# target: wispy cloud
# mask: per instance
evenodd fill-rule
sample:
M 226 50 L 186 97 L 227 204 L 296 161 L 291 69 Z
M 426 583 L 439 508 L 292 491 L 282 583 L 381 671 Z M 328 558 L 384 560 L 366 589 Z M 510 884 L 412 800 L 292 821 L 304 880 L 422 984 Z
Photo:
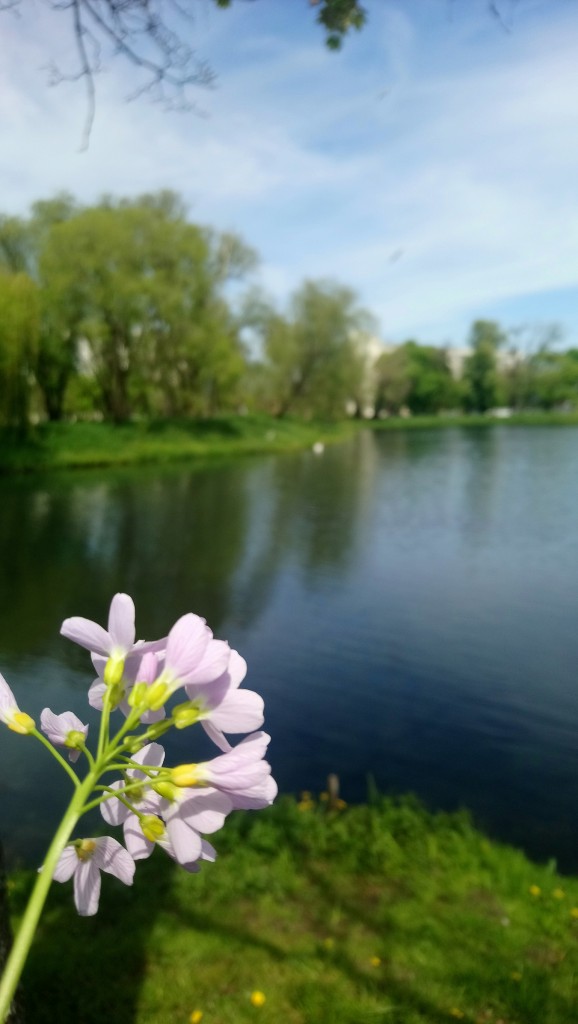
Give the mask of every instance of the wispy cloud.
M 536 312 L 538 295 L 550 311 L 548 296 L 577 286 L 578 215 L 576 211 L 578 104 L 578 25 L 563 4 L 528 4 L 508 35 L 491 23 L 481 5 L 466 16 L 447 19 L 447 4 L 430 5 L 425 19 L 424 4 L 392 5 L 373 11 L 372 29 L 352 39 L 340 56 L 325 53 L 318 32 L 299 20 L 300 14 L 275 0 L 201 18 L 198 45 L 222 74 L 218 88 L 198 97 L 206 116 L 171 115 L 154 106 L 122 102 L 131 89 L 128 72 L 117 64 L 99 78 L 98 116 L 88 154 L 78 155 L 85 101 L 78 85 L 47 90 L 40 66 L 46 59 L 43 42 L 50 31 L 48 20 L 25 32 L 14 19 L 0 38 L 0 180 L 3 208 L 23 210 L 31 200 L 66 187 L 87 201 L 106 191 L 124 195 L 169 186 L 183 193 L 196 219 L 241 231 L 262 253 L 264 282 L 280 300 L 305 276 L 335 276 L 357 288 L 364 302 L 380 316 L 385 334 L 395 337 L 414 334 L 459 342 L 466 323 L 477 315 L 499 315 L 507 302 L 509 316 L 524 320 L 524 302 Z

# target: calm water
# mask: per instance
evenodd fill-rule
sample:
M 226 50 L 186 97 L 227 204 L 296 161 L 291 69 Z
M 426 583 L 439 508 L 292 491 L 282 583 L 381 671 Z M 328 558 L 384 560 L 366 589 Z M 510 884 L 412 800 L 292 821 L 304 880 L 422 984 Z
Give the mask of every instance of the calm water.
M 369 772 L 383 791 L 415 791 L 433 808 L 470 807 L 479 825 L 541 859 L 555 857 L 564 869 L 578 869 L 578 431 L 570 428 L 497 429 L 364 435 L 317 458 L 313 453 L 249 460 L 207 469 L 139 470 L 0 481 L 0 666 L 24 709 L 35 715 L 46 705 L 57 711 L 70 708 L 88 722 L 85 693 L 92 678 L 87 654 L 57 636 L 61 619 L 75 613 L 104 621 L 112 593 L 124 589 L 136 597 L 139 636 L 162 636 L 179 614 L 191 609 L 205 616 L 217 636 L 228 639 L 250 661 L 248 684 L 265 695 L 273 767 L 282 791 L 323 790 L 328 772 L 338 772 L 346 800 L 363 799 Z M 0 750 L 1 831 L 11 856 L 37 863 L 68 787 L 36 742 L 2 731 Z M 195 758 L 196 730 L 178 735 L 172 757 Z

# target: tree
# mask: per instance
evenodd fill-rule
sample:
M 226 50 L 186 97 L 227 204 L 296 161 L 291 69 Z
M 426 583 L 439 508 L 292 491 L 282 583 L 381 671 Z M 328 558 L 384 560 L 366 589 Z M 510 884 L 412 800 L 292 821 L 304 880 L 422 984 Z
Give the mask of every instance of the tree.
M 294 411 L 305 415 L 331 418 L 344 415 L 346 402 L 357 392 L 363 368 L 355 341 L 355 336 L 366 328 L 371 319 L 365 310 L 358 306 L 355 292 L 344 286 L 328 281 L 305 281 L 291 297 L 288 314 L 284 316 L 271 309 L 263 315 L 262 322 L 265 358 L 269 374 L 272 409 L 279 417 Z
M 410 339 L 392 352 L 384 354 L 378 362 L 377 369 L 378 386 L 377 391 L 376 412 L 384 411 L 396 415 L 404 405 L 414 414 L 433 414 L 445 409 L 451 409 L 459 404 L 458 389 L 450 371 L 445 350 L 434 346 L 424 346 Z
M 22 272 L 11 274 L 0 271 L 0 416 L 4 423 L 22 432 L 26 430 L 29 422 L 30 402 L 34 380 L 33 373 L 39 333 L 39 308 L 37 288 L 29 276 Z
M 499 382 L 497 364 L 497 351 L 507 341 L 506 336 L 497 323 L 493 321 L 479 320 L 472 325 L 469 341 L 472 353 L 465 362 L 464 379 L 466 386 L 466 404 L 473 412 L 485 412 L 498 404 Z
M 222 292 L 231 277 L 239 277 L 255 264 L 256 255 L 235 236 L 221 235 L 188 222 L 181 199 L 173 193 L 163 192 L 131 200 L 106 198 L 96 207 L 87 207 L 53 227 L 42 265 L 43 278 L 57 312 L 68 316 L 69 337 L 83 337 L 87 351 L 87 368 L 97 383 L 105 415 L 119 423 L 136 411 L 174 415 L 209 413 L 222 406 L 244 367 L 236 327 Z

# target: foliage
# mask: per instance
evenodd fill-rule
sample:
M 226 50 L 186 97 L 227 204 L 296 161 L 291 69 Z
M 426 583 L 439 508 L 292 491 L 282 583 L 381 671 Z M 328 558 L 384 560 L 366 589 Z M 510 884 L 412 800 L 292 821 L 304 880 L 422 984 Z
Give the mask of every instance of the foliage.
M 532 865 L 521 852 L 494 843 L 474 828 L 465 814 L 428 814 L 416 801 L 375 799 L 371 804 L 334 812 L 308 796 L 299 802 L 285 798 L 268 811 L 234 815 L 222 835 L 219 860 L 196 877 L 172 870 L 158 852 L 137 874 L 134 894 L 119 886 L 106 886 L 98 919 L 79 921 L 61 891 L 51 893 L 47 915 L 24 980 L 30 1018 L 40 1024 L 70 1017 L 92 1024 L 103 1019 L 151 1024 L 188 1020 L 196 1008 L 203 1012 L 203 1023 L 240 1024 L 257 1018 L 265 1024 L 283 1020 L 296 1024 L 341 1024 L 382 1019 L 395 1024 L 445 1024 L 453 1021 L 519 1024 L 566 1024 L 574 1018 L 575 982 L 578 963 L 578 880 L 560 877 L 553 866 Z M 29 883 L 27 875 L 17 874 L 12 880 L 12 897 L 18 913 Z M 267 999 L 257 1012 L 250 1000 L 253 991 L 261 990 Z
M 444 349 L 433 346 L 424 346 L 411 339 L 396 349 L 381 356 L 377 364 L 376 409 L 378 414 L 382 411 L 396 415 L 405 406 L 415 415 L 436 413 L 444 409 L 451 409 L 459 405 L 459 389 L 452 377 Z
M 466 407 L 476 412 L 484 412 L 499 405 L 499 383 L 496 353 L 506 340 L 506 336 L 495 321 L 477 320 L 472 326 L 470 337 L 471 355 L 466 363 L 464 374 L 467 389 L 466 396 Z
M 39 327 L 39 312 L 38 293 L 34 283 L 24 271 L 10 274 L 0 271 L 0 421 L 10 427 L 15 427 L 21 432 L 25 432 L 29 423 L 32 375 L 38 345 Z
M 23 265 L 36 280 L 40 310 L 40 329 L 35 376 L 50 420 L 62 419 L 66 406 L 66 393 L 74 376 L 82 372 L 97 384 L 99 411 L 119 423 L 136 412 L 161 415 L 210 414 L 230 407 L 236 400 L 236 387 L 245 366 L 237 327 L 223 293 L 229 281 L 241 279 L 256 263 L 255 253 L 233 234 L 221 234 L 188 222 L 182 200 L 170 191 L 130 200 L 106 197 L 97 205 L 81 208 L 67 195 L 35 204 L 28 222 L 5 218 L 0 223 L 0 248 L 8 272 L 16 273 Z
M 265 359 L 269 380 L 272 409 L 280 416 L 297 411 L 308 417 L 333 418 L 343 417 L 347 400 L 359 389 L 363 370 L 359 351 L 355 341 L 357 334 L 365 329 L 372 318 L 359 305 L 354 290 L 329 281 L 306 281 L 291 297 L 287 317 L 265 307 L 261 314 L 261 327 Z

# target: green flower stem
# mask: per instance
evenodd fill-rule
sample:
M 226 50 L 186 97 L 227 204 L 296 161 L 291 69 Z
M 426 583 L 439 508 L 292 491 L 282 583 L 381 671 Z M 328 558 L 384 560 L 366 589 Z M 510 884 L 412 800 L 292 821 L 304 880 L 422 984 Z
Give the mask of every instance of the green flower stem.
M 25 964 L 50 887 L 54 870 L 76 824 L 84 811 L 84 803 L 92 791 L 98 776 L 91 772 L 77 787 L 49 848 L 33 889 L 0 982 L 0 1022 L 5 1022 L 8 1016 L 13 998 Z
M 108 746 L 109 740 L 109 727 L 111 694 L 110 687 L 107 687 L 104 694 L 98 742 L 96 760 L 100 760 L 106 747 Z
M 107 787 L 94 787 L 97 789 L 104 789 L 106 790 L 100 797 L 96 798 L 85 805 L 82 813 L 88 812 L 113 797 L 117 798 L 135 813 L 137 813 L 122 797 L 128 792 L 141 789 L 143 785 L 143 780 L 139 780 L 125 786 L 121 789 L 114 789 Z

